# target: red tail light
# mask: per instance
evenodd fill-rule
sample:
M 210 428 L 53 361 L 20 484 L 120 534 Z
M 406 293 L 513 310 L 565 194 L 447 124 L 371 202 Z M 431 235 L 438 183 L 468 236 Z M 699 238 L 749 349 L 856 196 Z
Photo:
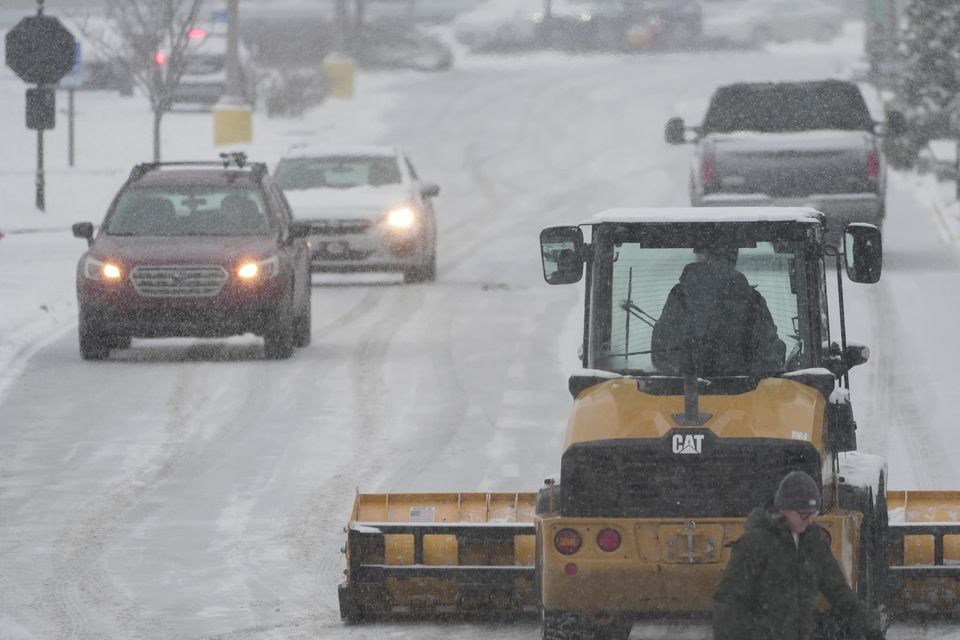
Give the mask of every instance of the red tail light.
M 878 178 L 880 173 L 880 160 L 878 150 L 870 150 L 867 155 L 867 166 L 866 168 L 868 177 L 873 178 Z
M 714 157 L 712 153 L 705 153 L 702 158 L 701 163 L 701 178 L 704 183 L 710 183 L 714 181 L 716 177 L 716 170 Z
M 555 534 L 554 542 L 556 548 L 561 554 L 568 555 L 575 553 L 580 549 L 582 542 L 580 535 L 575 531 L 571 529 L 562 529 Z
M 621 536 L 616 530 L 608 528 L 600 531 L 597 537 L 597 544 L 603 551 L 610 552 L 614 551 L 619 548 L 621 541 Z

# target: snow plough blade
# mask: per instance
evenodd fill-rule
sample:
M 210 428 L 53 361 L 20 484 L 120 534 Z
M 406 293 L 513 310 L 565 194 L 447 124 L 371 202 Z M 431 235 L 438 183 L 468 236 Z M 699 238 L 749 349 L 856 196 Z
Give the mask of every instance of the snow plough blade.
M 887 499 L 889 516 L 889 579 L 887 599 L 893 609 L 900 609 L 907 613 L 933 614 L 955 616 L 960 615 L 960 491 L 887 491 Z
M 467 615 L 513 615 L 535 610 L 536 600 L 534 589 L 535 493 L 451 493 L 363 494 L 357 493 L 347 531 L 345 580 L 339 587 L 340 618 L 356 623 L 371 617 L 411 614 L 419 616 Z

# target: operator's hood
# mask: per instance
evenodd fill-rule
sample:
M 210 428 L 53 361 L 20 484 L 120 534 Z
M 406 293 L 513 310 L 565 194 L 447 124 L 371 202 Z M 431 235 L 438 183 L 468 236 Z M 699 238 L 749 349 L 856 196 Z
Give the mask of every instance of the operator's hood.
M 762 438 L 806 441 L 821 449 L 827 400 L 820 391 L 804 384 L 780 378 L 767 378 L 760 380 L 752 390 L 737 394 L 710 395 L 709 384 L 702 384 L 699 399 L 699 411 L 713 415 L 703 426 L 720 438 Z M 576 443 L 623 439 L 661 439 L 670 432 L 681 427 L 673 417 L 684 412 L 684 397 L 680 395 L 655 395 L 641 391 L 642 378 L 623 377 L 600 383 L 581 392 L 576 399 L 569 421 L 565 449 Z
M 730 133 L 716 133 L 707 135 L 709 139 L 721 153 L 804 153 L 820 151 L 832 151 L 840 149 L 866 149 L 872 146 L 872 134 L 865 131 L 835 130 L 813 130 L 798 132 L 768 132 L 745 131 Z
M 137 237 L 123 236 L 111 236 L 100 234 L 91 250 L 91 255 L 100 259 L 111 259 L 134 265 L 147 264 L 181 264 L 186 265 L 227 264 L 244 259 L 256 259 L 269 256 L 276 251 L 277 241 L 276 236 L 244 236 L 238 237 L 204 236 Z
M 296 219 L 306 221 L 319 221 L 333 219 L 354 219 L 363 218 L 371 221 L 382 216 L 384 212 L 393 207 L 412 203 L 411 193 L 402 185 L 386 185 L 377 187 L 363 186 L 346 189 L 328 188 L 297 190 L 285 190 L 285 194 L 291 206 Z

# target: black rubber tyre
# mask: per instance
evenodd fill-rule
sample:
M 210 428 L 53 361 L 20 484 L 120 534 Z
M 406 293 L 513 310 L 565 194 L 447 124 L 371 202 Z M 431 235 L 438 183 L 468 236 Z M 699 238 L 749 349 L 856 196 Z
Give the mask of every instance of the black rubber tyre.
M 431 255 L 425 263 L 417 267 L 411 268 L 404 271 L 404 282 L 408 284 L 427 282 L 433 282 L 436 278 L 436 255 Z
M 81 311 L 78 328 L 79 348 L 81 357 L 85 360 L 104 360 L 109 357 L 110 349 L 108 338 L 102 334 L 96 331 L 91 321 L 85 318 L 85 315 Z
M 554 611 L 541 609 L 541 640 L 594 640 L 592 629 L 577 614 L 561 611 Z
M 294 322 L 293 339 L 294 346 L 300 348 L 308 346 L 311 341 L 311 327 L 312 307 L 309 293 L 307 297 L 306 308 L 297 317 Z
M 286 303 L 282 306 L 270 327 L 264 335 L 264 352 L 267 359 L 287 359 L 292 356 L 294 349 L 294 321 L 291 302 L 293 296 L 288 296 Z
M 107 346 L 111 349 L 129 349 L 132 343 L 132 338 L 127 335 L 112 335 L 106 338 Z
M 618 619 L 611 623 L 600 625 L 595 625 L 593 638 L 596 640 L 628 640 L 633 626 L 632 622 Z

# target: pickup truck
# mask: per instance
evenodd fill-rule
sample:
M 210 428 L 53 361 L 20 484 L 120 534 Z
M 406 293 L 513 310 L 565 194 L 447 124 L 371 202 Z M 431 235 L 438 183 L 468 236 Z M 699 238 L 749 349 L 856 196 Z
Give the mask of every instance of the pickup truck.
M 856 84 L 841 79 L 792 82 L 747 82 L 718 87 L 713 95 L 701 126 L 688 127 L 680 117 L 670 118 L 665 129 L 665 140 L 672 145 L 688 142 L 687 131 L 692 131 L 695 150 L 690 176 L 690 201 L 695 206 L 811 206 L 827 215 L 827 235 L 836 239 L 849 222 L 866 222 L 881 227 L 885 216 L 886 168 L 880 145 L 880 135 L 901 135 L 904 129 L 903 115 L 891 110 L 884 125 L 874 121 Z

